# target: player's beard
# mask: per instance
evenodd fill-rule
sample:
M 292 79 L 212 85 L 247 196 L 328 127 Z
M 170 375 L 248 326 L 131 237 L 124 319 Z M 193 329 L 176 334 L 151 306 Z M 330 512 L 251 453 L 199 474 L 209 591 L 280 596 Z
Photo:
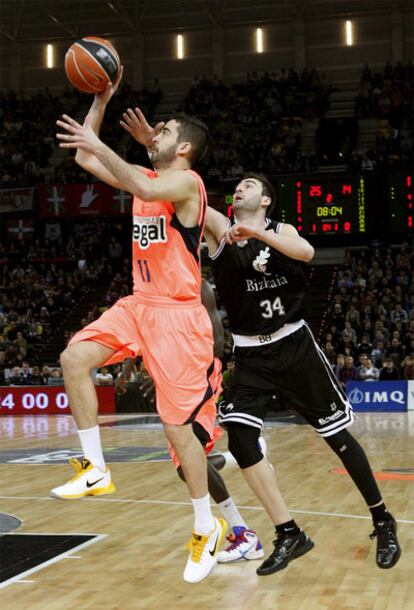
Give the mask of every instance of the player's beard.
M 173 145 L 162 151 L 155 150 L 151 151 L 151 159 L 152 165 L 156 168 L 168 167 L 176 157 L 176 145 Z

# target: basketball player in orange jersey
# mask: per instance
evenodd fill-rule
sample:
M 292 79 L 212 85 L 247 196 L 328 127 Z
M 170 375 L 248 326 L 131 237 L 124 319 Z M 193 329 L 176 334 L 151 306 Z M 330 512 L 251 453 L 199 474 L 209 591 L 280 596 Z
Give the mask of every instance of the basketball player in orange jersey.
M 207 202 L 203 181 L 190 167 L 204 154 L 209 136 L 203 123 L 190 117 L 178 117 L 158 126 L 144 142 L 151 154 L 155 171 L 128 164 L 98 138 L 98 134 L 106 106 L 119 84 L 120 79 L 95 98 L 83 126 L 65 114 L 57 123 L 63 133 L 57 134 L 61 148 L 77 148 L 75 159 L 79 165 L 106 183 L 133 194 L 133 294 L 120 300 L 97 320 L 78 332 L 60 356 L 69 403 L 77 425 L 85 459 L 74 464 L 76 475 L 67 483 L 52 490 L 52 496 L 71 499 L 114 492 L 115 487 L 103 458 L 97 416 L 97 398 L 91 375 L 92 369 L 141 355 L 146 367 L 156 384 L 157 408 L 168 440 L 178 456 L 190 494 L 194 510 L 194 530 L 188 547 L 190 551 L 183 577 L 186 582 L 198 582 L 208 576 L 217 561 L 218 551 L 226 530 L 226 521 L 213 517 L 208 493 L 206 456 L 200 443 L 193 433 L 192 423 L 197 422 L 212 435 L 215 417 L 215 394 L 220 384 L 218 372 L 213 363 L 213 340 L 211 323 L 206 310 L 201 303 L 200 245 L 204 227 Z

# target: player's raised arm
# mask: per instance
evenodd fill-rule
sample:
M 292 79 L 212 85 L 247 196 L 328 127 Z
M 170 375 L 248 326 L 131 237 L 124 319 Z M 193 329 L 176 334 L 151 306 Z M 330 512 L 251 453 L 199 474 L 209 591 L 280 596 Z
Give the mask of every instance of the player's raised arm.
M 300 236 L 294 227 L 288 224 L 284 224 L 281 233 L 276 233 L 251 225 L 241 223 L 237 223 L 230 228 L 226 235 L 226 239 L 227 243 L 234 243 L 238 241 L 243 241 L 252 238 L 258 239 L 287 256 L 293 259 L 305 262 L 311 262 L 315 252 L 314 249 L 308 241 Z
M 226 232 L 229 228 L 229 219 L 224 216 L 223 214 L 208 206 L 206 216 L 206 220 L 204 234 L 210 255 L 215 254 Z

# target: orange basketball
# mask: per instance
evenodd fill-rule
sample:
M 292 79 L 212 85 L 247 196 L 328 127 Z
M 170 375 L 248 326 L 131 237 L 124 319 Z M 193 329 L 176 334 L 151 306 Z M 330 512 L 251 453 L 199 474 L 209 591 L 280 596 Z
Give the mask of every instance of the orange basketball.
M 120 64 L 120 59 L 118 53 L 110 42 L 102 38 L 93 36 L 89 36 L 76 41 L 68 50 L 65 56 L 65 70 L 68 79 L 73 86 L 81 91 L 88 93 L 101 93 L 106 87 L 108 82 L 114 82 L 118 76 Z

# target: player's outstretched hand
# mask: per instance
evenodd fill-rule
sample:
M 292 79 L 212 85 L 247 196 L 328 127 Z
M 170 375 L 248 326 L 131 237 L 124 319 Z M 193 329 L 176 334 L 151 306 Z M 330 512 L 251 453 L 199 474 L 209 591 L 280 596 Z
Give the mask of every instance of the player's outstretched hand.
M 225 234 L 225 239 L 226 243 L 231 244 L 237 242 L 246 240 L 255 237 L 256 233 L 255 229 L 247 225 L 241 223 L 237 223 L 230 228 Z
M 64 114 L 61 119 L 55 123 L 68 133 L 57 133 L 57 137 L 60 141 L 59 148 L 79 148 L 84 151 L 93 154 L 98 145 L 102 143 L 93 130 L 90 124 L 90 120 L 87 116 L 83 125 L 81 125 L 75 120 L 69 116 Z
M 165 124 L 164 122 L 160 122 L 154 127 L 150 126 L 141 110 L 137 107 L 133 110 L 129 107 L 126 112 L 123 113 L 120 125 L 137 141 L 148 148 L 152 146 L 154 137 L 161 131 Z

